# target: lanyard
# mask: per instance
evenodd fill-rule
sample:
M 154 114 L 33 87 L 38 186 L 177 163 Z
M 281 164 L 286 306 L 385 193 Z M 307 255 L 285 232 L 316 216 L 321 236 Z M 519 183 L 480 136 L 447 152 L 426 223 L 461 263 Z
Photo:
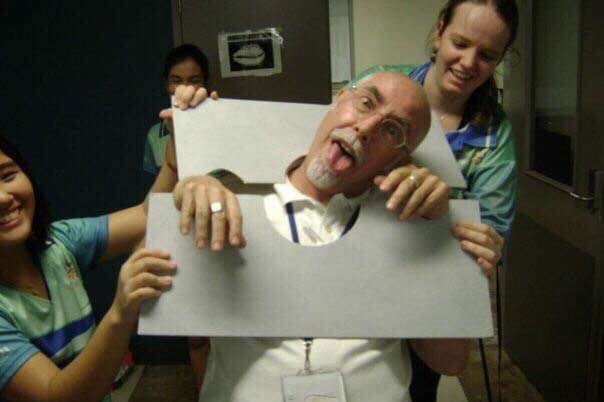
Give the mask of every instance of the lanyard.
M 288 217 L 290 228 L 291 234 L 291 238 L 293 242 L 298 244 L 300 243 L 299 238 L 297 226 L 295 219 L 292 203 L 290 202 L 285 205 L 286 210 Z M 360 207 L 357 208 L 346 225 L 340 237 L 343 237 L 353 227 L 355 223 L 358 218 L 360 211 Z
M 298 244 L 300 243 L 298 233 L 297 225 L 295 219 L 292 203 L 290 202 L 285 205 L 286 210 L 288 217 L 290 228 L 291 234 L 291 238 L 293 242 Z M 306 374 L 310 374 L 312 373 L 310 361 L 310 355 L 313 342 L 313 338 L 303 338 L 304 343 L 305 353 L 304 367 L 303 372 Z M 358 206 L 346 225 L 340 237 L 343 237 L 351 229 L 358 218 L 360 211 L 360 206 Z

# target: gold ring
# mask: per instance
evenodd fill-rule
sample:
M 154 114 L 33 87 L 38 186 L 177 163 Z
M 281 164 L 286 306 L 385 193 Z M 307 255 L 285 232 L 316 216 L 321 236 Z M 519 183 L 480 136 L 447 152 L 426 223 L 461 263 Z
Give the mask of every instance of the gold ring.
M 415 189 L 419 188 L 420 184 L 419 179 L 415 176 L 412 174 L 411 173 L 408 177 L 408 179 L 414 183 L 415 187 Z

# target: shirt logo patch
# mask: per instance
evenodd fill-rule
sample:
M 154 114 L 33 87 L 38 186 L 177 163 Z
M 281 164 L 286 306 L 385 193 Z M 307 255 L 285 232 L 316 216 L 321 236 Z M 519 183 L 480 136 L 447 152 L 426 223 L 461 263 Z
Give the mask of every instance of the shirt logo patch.
M 79 279 L 79 276 L 76 270 L 71 263 L 67 263 L 66 267 L 65 268 L 67 277 L 71 280 L 75 280 Z

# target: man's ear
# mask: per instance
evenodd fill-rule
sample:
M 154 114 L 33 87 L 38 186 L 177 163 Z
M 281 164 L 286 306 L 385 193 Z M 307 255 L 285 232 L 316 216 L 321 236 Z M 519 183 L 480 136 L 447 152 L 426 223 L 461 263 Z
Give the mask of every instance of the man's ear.
M 336 94 L 336 95 L 332 97 L 332 106 L 333 106 L 343 97 L 345 93 L 348 89 L 347 87 L 342 87 Z
M 342 87 L 344 88 L 340 88 L 340 89 L 335 95 L 331 97 L 331 105 L 329 105 L 329 110 L 333 110 L 337 105 L 340 100 L 344 95 L 344 91 L 346 91 L 346 87 Z

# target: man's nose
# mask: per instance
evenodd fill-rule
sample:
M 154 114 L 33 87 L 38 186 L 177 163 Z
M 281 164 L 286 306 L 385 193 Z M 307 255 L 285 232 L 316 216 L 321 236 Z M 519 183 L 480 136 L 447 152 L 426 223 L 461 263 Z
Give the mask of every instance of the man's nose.
M 383 115 L 376 113 L 359 120 L 355 126 L 355 131 L 358 137 L 362 143 L 366 143 L 370 141 L 372 133 L 376 132 L 383 119 Z

